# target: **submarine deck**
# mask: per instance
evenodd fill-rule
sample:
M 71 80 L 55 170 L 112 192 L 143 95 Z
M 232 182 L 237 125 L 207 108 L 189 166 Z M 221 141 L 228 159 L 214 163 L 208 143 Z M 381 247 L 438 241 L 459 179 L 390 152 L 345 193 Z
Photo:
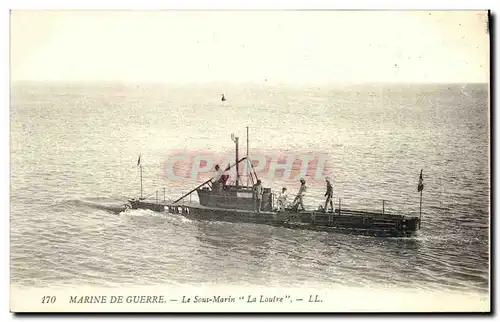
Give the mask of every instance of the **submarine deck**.
M 420 229 L 420 218 L 413 216 L 343 209 L 327 212 L 315 210 L 297 211 L 290 210 L 282 211 L 256 211 L 203 206 L 196 203 L 185 203 L 173 204 L 167 201 L 145 200 L 131 202 L 133 209 L 148 209 L 154 211 L 182 215 L 188 218 L 207 220 L 214 220 L 232 222 L 241 222 L 258 223 L 298 229 L 308 229 L 322 231 L 339 230 L 359 231 L 365 233 L 369 231 L 405 235 L 411 234 Z

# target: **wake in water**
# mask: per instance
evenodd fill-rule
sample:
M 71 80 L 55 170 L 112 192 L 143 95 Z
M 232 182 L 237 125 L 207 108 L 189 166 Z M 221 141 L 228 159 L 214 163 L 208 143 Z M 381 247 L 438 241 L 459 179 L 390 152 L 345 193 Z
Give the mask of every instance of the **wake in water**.
M 119 213 L 120 216 L 124 216 L 144 218 L 152 217 L 165 219 L 168 222 L 179 222 L 190 223 L 194 221 L 181 215 L 175 214 L 168 214 L 157 212 L 147 209 L 125 209 Z
M 70 200 L 59 202 L 52 206 L 52 207 L 56 208 L 60 207 L 64 209 L 72 207 L 79 208 L 88 208 L 101 210 L 109 212 L 116 214 L 123 212 L 126 208 L 126 200 L 108 199 L 103 199 L 94 198 L 90 199 L 82 199 Z
M 163 219 L 168 223 L 177 223 L 181 222 L 186 223 L 190 223 L 194 221 L 181 215 L 175 214 L 168 214 L 145 209 L 130 209 L 126 200 L 103 198 L 87 198 L 85 199 L 75 199 L 58 202 L 49 207 L 53 210 L 60 210 L 64 212 L 74 213 L 75 211 L 80 212 L 77 210 L 83 210 L 84 213 L 89 213 L 84 210 L 100 210 L 123 217 L 136 218 L 159 218 Z

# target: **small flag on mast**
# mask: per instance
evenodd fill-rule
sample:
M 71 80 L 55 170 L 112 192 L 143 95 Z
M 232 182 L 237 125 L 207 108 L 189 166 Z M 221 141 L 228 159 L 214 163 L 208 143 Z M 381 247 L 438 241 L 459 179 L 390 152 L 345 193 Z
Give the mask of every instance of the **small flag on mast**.
M 141 155 L 139 155 L 138 159 L 137 166 L 140 166 L 141 159 Z
M 423 170 L 422 168 L 420 173 L 419 180 L 417 191 L 420 192 L 424 189 L 423 178 Z

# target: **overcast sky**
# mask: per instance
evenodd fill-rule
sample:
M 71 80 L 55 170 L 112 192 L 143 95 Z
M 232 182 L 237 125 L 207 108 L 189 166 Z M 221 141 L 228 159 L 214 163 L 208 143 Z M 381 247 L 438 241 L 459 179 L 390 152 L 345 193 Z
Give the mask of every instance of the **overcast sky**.
M 120 11 L 12 11 L 11 16 L 11 80 L 22 80 L 162 82 L 249 81 L 261 82 L 266 79 L 270 82 L 347 83 L 378 82 L 489 82 L 489 36 L 486 31 L 487 12 L 467 11 L 429 12 L 371 11 Z

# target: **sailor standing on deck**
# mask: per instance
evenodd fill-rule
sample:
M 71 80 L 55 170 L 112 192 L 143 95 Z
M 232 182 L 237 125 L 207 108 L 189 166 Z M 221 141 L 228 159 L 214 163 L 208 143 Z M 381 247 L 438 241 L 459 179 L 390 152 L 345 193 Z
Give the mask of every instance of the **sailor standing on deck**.
M 299 191 L 293 202 L 293 207 L 297 207 L 296 209 L 298 210 L 299 205 L 300 206 L 304 212 L 305 208 L 303 203 L 303 199 L 305 195 L 307 189 L 304 177 L 300 179 L 301 185 Z
M 333 211 L 335 210 L 333 204 L 333 188 L 331 183 L 331 179 L 328 177 L 325 178 L 326 182 L 327 188 L 325 195 L 326 199 L 325 203 L 324 212 L 327 212 L 328 210 L 328 205 L 330 205 Z
M 263 188 L 261 184 L 261 180 L 259 179 L 254 187 L 254 210 L 258 212 L 260 212 L 262 199 L 263 192 Z
M 288 202 L 288 198 L 286 190 L 287 190 L 286 187 L 283 187 L 281 192 L 277 200 L 277 206 L 278 211 L 286 209 Z

